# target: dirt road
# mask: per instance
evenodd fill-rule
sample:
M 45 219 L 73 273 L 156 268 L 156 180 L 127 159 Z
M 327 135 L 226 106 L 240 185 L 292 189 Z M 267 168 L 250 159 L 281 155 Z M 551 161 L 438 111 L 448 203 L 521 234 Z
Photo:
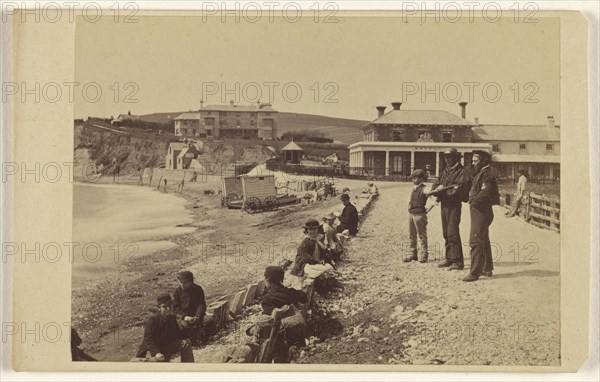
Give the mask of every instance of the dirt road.
M 558 234 L 535 227 L 519 219 L 505 217 L 503 208 L 495 207 L 495 218 L 490 230 L 495 270 L 492 278 L 481 278 L 478 282 L 466 283 L 460 279 L 468 274 L 469 260 L 468 235 L 470 223 L 468 205 L 463 205 L 461 232 L 465 253 L 465 271 L 449 271 L 436 267 L 442 259 L 443 249 L 439 206 L 429 213 L 429 231 L 430 263 L 402 263 L 408 247 L 406 202 L 410 191 L 410 184 L 381 184 L 381 195 L 360 231 L 347 250 L 347 255 L 341 268 L 343 291 L 318 299 L 321 308 L 330 319 L 339 323 L 337 332 L 326 334 L 298 360 L 302 363 L 364 363 L 486 365 L 560 365 L 559 310 L 560 288 L 559 265 L 560 242 Z

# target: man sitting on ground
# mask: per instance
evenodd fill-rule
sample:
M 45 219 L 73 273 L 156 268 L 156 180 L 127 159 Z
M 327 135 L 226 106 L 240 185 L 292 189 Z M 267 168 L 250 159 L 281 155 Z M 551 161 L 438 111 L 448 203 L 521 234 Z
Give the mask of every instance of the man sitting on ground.
M 324 242 L 327 248 L 331 253 L 334 261 L 338 262 L 343 252 L 343 248 L 336 231 L 334 227 L 334 222 L 336 218 L 332 213 L 330 213 L 323 217 L 324 224 L 322 225 L 324 233 Z
M 191 271 L 183 271 L 178 274 L 179 287 L 175 289 L 173 298 L 174 306 L 174 310 L 179 324 L 189 339 L 191 337 L 192 345 L 197 347 L 202 345 L 206 340 L 209 322 L 205 322 L 206 304 L 204 291 L 198 284 L 194 283 L 194 277 Z
M 356 208 L 350 201 L 350 196 L 347 194 L 342 194 L 340 198 L 344 206 L 341 216 L 339 217 L 340 223 L 337 228 L 337 232 L 341 234 L 344 230 L 348 230 L 350 236 L 355 236 L 357 233 L 358 222 L 359 222 L 358 212 Z
M 284 278 L 284 271 L 281 267 L 275 266 L 270 266 L 266 268 L 264 275 L 267 289 L 267 293 L 262 298 L 262 302 L 261 304 L 264 314 L 271 315 L 274 308 L 280 308 L 287 305 L 307 302 L 307 295 L 302 291 L 291 288 L 287 288 L 282 285 Z
M 194 357 L 190 340 L 186 339 L 179 326 L 176 318 L 172 313 L 172 300 L 170 294 L 166 293 L 157 296 L 158 313 L 151 316 L 148 320 L 145 327 L 143 340 L 138 350 L 136 357 L 142 359 L 146 359 L 151 362 L 168 362 L 175 353 L 180 352 L 181 356 L 181 362 L 194 362 Z M 150 358 L 147 358 L 147 353 L 150 353 Z
M 332 265 L 328 262 L 328 255 L 323 239 L 323 234 L 319 232 L 322 228 L 320 223 L 315 219 L 308 219 L 303 227 L 306 236 L 301 242 L 298 247 L 296 257 L 290 274 L 299 278 L 298 282 L 302 281 L 304 286 L 311 284 L 312 281 L 324 273 L 334 269 Z M 297 282 L 291 285 L 298 287 Z

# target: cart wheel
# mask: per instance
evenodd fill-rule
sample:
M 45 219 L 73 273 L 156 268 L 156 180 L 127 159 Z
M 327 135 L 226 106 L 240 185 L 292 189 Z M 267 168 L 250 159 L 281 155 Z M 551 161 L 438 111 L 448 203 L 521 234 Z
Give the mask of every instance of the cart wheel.
M 278 208 L 278 201 L 276 197 L 274 196 L 269 196 L 264 199 L 263 204 L 265 210 L 277 210 Z
M 253 213 L 260 211 L 262 207 L 262 203 L 261 203 L 260 199 L 259 199 L 255 197 L 249 197 L 244 203 L 243 208 L 246 212 Z

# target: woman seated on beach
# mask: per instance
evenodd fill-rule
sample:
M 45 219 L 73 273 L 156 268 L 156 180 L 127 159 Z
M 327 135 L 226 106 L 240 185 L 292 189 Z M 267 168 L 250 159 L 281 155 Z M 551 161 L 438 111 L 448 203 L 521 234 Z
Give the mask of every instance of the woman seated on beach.
M 291 285 L 297 289 L 299 289 L 312 282 L 316 278 L 326 272 L 334 269 L 331 263 L 330 256 L 324 243 L 324 238 L 322 225 L 315 219 L 308 219 L 303 226 L 305 235 L 297 250 L 297 254 L 290 274 L 300 279 Z

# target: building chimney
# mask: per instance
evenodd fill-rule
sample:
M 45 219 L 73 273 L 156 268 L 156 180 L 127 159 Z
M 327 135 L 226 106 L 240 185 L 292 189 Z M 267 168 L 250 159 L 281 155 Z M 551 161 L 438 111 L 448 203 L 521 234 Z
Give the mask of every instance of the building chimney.
M 464 119 L 466 119 L 466 110 L 467 102 L 460 102 L 459 105 L 461 108 L 461 117 Z
M 549 129 L 553 129 L 557 126 L 555 126 L 555 121 L 553 116 L 547 116 L 547 126 Z
M 381 117 L 385 112 L 386 106 L 377 106 L 376 108 L 378 112 L 378 117 Z
M 400 108 L 402 104 L 402 102 L 392 102 L 391 105 L 392 103 L 393 110 L 400 110 Z

